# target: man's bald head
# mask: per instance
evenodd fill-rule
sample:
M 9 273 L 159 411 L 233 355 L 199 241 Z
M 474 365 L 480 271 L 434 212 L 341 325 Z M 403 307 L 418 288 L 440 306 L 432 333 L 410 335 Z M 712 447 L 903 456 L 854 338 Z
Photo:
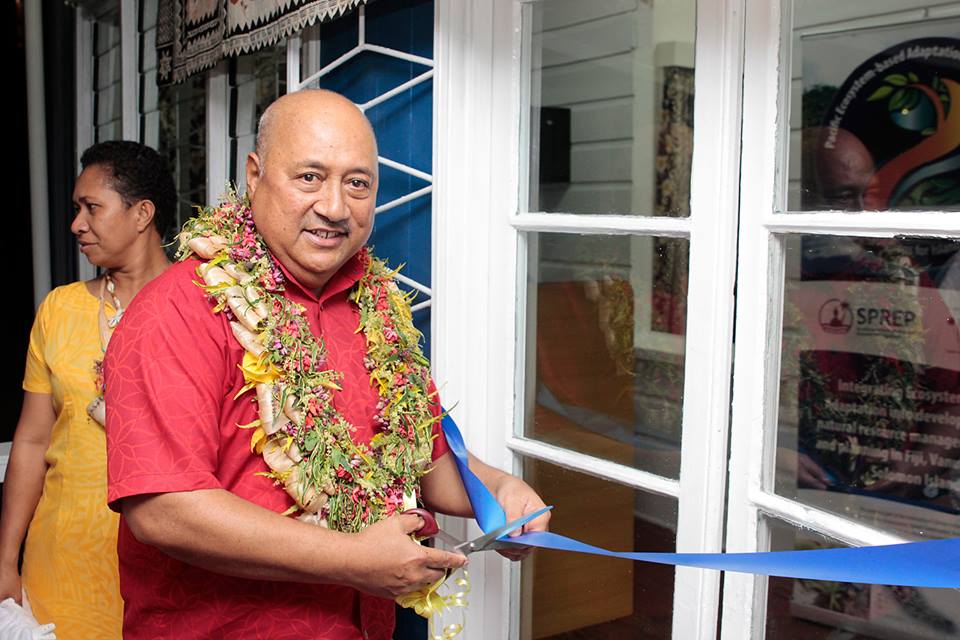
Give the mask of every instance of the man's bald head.
M 870 151 L 858 137 L 845 129 L 822 127 L 808 127 L 803 130 L 802 141 L 801 179 L 802 183 L 803 209 L 808 210 L 818 209 L 859 210 L 864 208 L 863 198 L 875 173 L 875 166 Z
M 248 153 L 246 168 L 247 191 L 255 225 L 272 253 L 296 281 L 309 290 L 319 291 L 333 275 L 363 247 L 372 232 L 378 184 L 378 159 L 376 141 L 369 122 L 357 106 L 342 96 L 329 91 L 313 90 L 289 94 L 275 101 L 264 114 L 259 132 L 257 152 Z
M 368 132 L 376 151 L 376 138 L 371 124 L 362 111 L 350 100 L 338 93 L 324 89 L 304 89 L 299 91 L 282 96 L 269 105 L 259 120 L 256 138 L 255 150 L 260 162 L 260 173 L 262 174 L 270 145 L 274 136 L 277 121 L 287 116 L 295 120 L 302 120 L 311 109 L 331 109 L 343 111 L 354 112 Z

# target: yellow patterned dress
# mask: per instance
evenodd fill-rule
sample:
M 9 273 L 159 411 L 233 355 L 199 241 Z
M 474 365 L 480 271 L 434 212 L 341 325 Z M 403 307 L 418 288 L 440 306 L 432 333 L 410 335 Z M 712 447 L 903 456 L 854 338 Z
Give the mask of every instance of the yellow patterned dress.
M 57 416 L 45 458 L 48 465 L 41 497 L 27 533 L 21 581 L 39 623 L 55 622 L 58 640 L 121 638 L 123 606 L 119 591 L 117 551 L 118 516 L 107 508 L 105 432 L 86 413 L 87 404 L 95 397 L 94 361 L 102 356 L 98 326 L 99 301 L 87 289 L 82 281 L 54 289 L 41 304 L 31 333 L 23 388 L 29 392 L 51 394 Z

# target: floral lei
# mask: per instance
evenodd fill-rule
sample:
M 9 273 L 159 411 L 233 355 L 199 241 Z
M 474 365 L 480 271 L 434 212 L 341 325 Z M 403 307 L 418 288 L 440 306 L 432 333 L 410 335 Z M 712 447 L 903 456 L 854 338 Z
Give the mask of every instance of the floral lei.
M 409 303 L 412 296 L 401 292 L 392 277 L 397 273 L 363 249 L 366 271 L 349 297 L 360 309 L 359 328 L 366 340 L 365 366 L 379 395 L 376 433 L 368 445 L 354 442 L 351 435 L 355 430 L 334 406 L 333 395 L 343 374 L 328 367 L 325 343 L 312 335 L 302 306 L 283 297 L 284 277 L 255 227 L 248 200 L 229 191 L 216 207 L 208 207 L 184 225 L 177 257 L 182 261 L 194 255 L 205 261 L 196 270 L 204 282 L 197 282 L 214 302 L 213 312 L 227 313 L 234 335 L 245 350 L 241 366 L 246 384 L 236 397 L 255 389 L 259 419 L 237 427 L 252 429 L 251 451 L 262 455 L 270 470 L 264 474 L 283 487 L 296 503 L 286 514 L 301 512 L 300 519 L 340 531 L 354 532 L 415 504 L 420 481 L 431 459 L 433 416 L 429 391 L 429 364 L 419 348 L 420 332 L 413 326 Z

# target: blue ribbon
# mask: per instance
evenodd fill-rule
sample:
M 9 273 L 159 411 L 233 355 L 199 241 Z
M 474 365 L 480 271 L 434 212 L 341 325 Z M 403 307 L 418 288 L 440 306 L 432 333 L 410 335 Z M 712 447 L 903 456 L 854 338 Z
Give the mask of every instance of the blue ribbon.
M 793 578 L 918 587 L 960 588 L 960 538 L 866 547 L 751 553 L 691 553 L 613 552 L 550 532 L 532 532 L 509 538 L 509 542 L 542 548 L 593 554 L 639 561 Z M 485 533 L 506 524 L 506 515 L 491 493 L 469 468 L 467 452 L 462 436 L 454 420 L 448 414 L 443 418 L 442 427 L 479 525 Z

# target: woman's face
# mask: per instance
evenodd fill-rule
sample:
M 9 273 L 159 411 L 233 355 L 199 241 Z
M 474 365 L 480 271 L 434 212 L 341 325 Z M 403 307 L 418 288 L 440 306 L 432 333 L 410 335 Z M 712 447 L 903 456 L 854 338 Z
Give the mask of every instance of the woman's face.
M 93 265 L 105 268 L 119 268 L 127 264 L 127 258 L 139 234 L 136 209 L 138 202 L 128 208 L 118 192 L 111 187 L 111 169 L 104 165 L 92 165 L 84 169 L 76 181 L 73 196 L 75 217 L 71 225 L 71 231 L 77 238 L 81 251 Z

